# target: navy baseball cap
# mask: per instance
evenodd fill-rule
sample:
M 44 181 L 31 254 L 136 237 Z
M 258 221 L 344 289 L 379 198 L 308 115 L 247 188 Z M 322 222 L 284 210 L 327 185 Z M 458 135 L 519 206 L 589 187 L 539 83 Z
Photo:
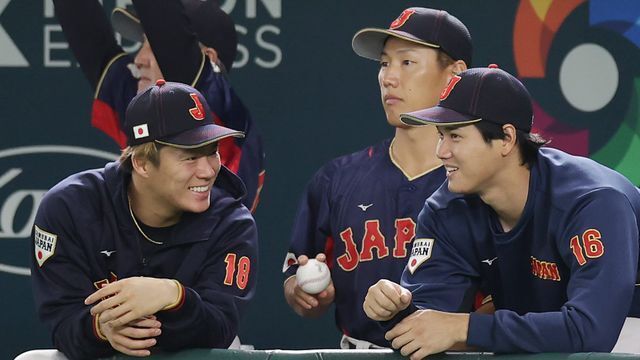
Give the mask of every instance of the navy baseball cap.
M 442 91 L 439 104 L 434 107 L 400 115 L 401 121 L 408 125 L 418 126 L 428 124 L 445 126 L 450 125 L 462 125 L 474 123 L 480 121 L 488 121 L 500 125 L 511 124 L 518 129 L 530 133 L 533 121 L 533 112 L 531 96 L 525 87 L 518 79 L 493 64 L 486 68 L 473 68 L 462 72 L 451 79 L 448 86 Z
M 208 47 L 214 48 L 218 54 L 220 60 L 228 73 L 231 69 L 237 52 L 237 34 L 235 30 L 235 25 L 231 17 L 223 11 L 215 1 L 211 0 L 182 0 L 182 4 L 199 41 L 203 44 Z M 113 10 L 111 17 L 111 21 L 114 29 L 125 38 L 132 41 L 142 42 L 144 33 L 140 20 L 134 8 L 122 8 L 118 7 Z
M 429 47 L 440 49 L 455 60 L 463 60 L 468 66 L 472 62 L 472 45 L 471 36 L 466 26 L 458 19 L 445 11 L 419 7 L 413 7 L 405 10 L 391 23 L 388 29 L 376 28 L 366 28 L 357 32 L 352 39 L 352 47 L 357 54 L 368 59 L 379 60 L 386 40 L 390 36 L 402 39 Z
M 125 116 L 125 129 L 127 137 L 127 145 L 134 146 L 153 141 L 162 144 L 187 149 L 200 147 L 228 137 L 244 137 L 244 133 L 215 124 L 216 115 L 211 111 L 203 95 L 194 88 L 181 83 L 170 82 L 160 79 L 155 84 L 133 98 L 127 108 Z

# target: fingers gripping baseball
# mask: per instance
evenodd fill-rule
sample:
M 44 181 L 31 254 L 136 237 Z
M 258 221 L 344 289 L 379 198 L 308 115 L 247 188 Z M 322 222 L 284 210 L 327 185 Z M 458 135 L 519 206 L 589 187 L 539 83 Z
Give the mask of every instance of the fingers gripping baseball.
M 298 257 L 299 268 L 307 269 L 298 273 L 290 278 L 284 283 L 285 297 L 290 306 L 299 314 L 303 316 L 315 317 L 320 315 L 335 300 L 335 289 L 331 280 L 329 268 L 325 266 L 326 256 L 320 252 L 315 259 L 309 259 L 305 254 Z M 312 286 L 302 284 L 301 281 L 305 281 Z
M 85 299 L 85 305 L 98 303 L 90 309 L 92 315 L 100 314 L 100 321 L 113 327 L 120 327 L 134 321 L 156 313 L 169 305 L 174 303 L 180 294 L 179 285 L 174 281 L 167 279 L 163 279 L 143 277 L 134 277 L 117 281 L 107 285 L 95 292 Z
M 332 282 L 330 282 L 326 289 L 321 292 L 317 294 L 310 294 L 306 293 L 303 289 L 296 285 L 294 289 L 294 298 L 297 305 L 303 308 L 308 310 L 313 309 L 319 307 L 330 305 L 334 301 L 335 295 L 335 289 Z
M 326 264 L 326 255 L 320 252 L 315 259 L 308 259 L 306 255 L 302 255 L 298 258 L 299 266 L 295 276 L 296 284 L 295 290 L 296 296 L 312 307 L 330 304 L 333 300 L 335 295 L 335 290 L 332 283 L 330 271 Z
M 363 308 L 368 317 L 377 321 L 385 321 L 391 319 L 399 312 L 407 308 L 411 301 L 412 297 L 410 291 L 395 283 L 388 280 L 382 279 L 370 287 L 366 296 Z
M 318 294 L 327 289 L 331 281 L 331 274 L 329 268 L 324 262 L 325 258 L 323 254 L 319 254 L 316 259 L 309 259 L 298 267 L 296 274 L 297 285 L 305 292 L 308 294 Z

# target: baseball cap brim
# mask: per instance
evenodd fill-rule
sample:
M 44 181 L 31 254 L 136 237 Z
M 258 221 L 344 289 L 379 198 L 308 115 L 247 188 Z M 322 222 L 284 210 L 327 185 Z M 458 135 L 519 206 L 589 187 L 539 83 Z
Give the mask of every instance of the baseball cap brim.
M 158 143 L 174 147 L 186 149 L 191 149 L 201 147 L 221 140 L 228 137 L 244 138 L 244 132 L 209 123 L 208 125 L 200 126 L 173 136 L 155 140 Z
M 440 48 L 439 45 L 426 42 L 406 32 L 395 30 L 376 28 L 366 28 L 357 32 L 352 39 L 352 49 L 360 56 L 374 60 L 379 60 L 383 51 L 385 42 L 389 36 L 391 36 L 433 48 Z
M 400 119 L 404 124 L 412 126 L 435 125 L 444 125 L 448 126 L 465 125 L 481 121 L 482 119 L 477 118 L 476 116 L 464 114 L 442 106 L 437 106 L 400 115 Z
M 128 40 L 139 42 L 143 42 L 144 38 L 144 32 L 140 22 L 140 20 L 135 12 L 122 8 L 114 8 L 111 15 L 111 20 L 113 28 L 117 32 L 123 37 Z

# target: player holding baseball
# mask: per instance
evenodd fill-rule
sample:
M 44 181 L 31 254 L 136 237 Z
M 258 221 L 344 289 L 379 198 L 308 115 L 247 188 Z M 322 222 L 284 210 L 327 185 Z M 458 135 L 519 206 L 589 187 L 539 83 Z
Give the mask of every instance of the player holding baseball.
M 367 28 L 355 33 L 352 44 L 354 51 L 360 56 L 381 62 L 378 77 L 382 103 L 388 123 L 396 129 L 394 137 L 355 153 L 335 159 L 321 168 L 310 181 L 300 203 L 283 271 L 285 276 L 284 293 L 288 303 L 300 316 L 317 317 L 335 302 L 337 326 L 344 335 L 340 346 L 344 348 L 366 348 L 390 345 L 385 339 L 382 326 L 366 317 L 362 305 L 367 289 L 381 278 L 399 280 L 406 263 L 414 237 L 417 216 L 426 198 L 441 185 L 445 178 L 445 170 L 435 154 L 437 135 L 434 127 L 410 127 L 400 123 L 399 114 L 435 105 L 441 92 L 454 75 L 466 69 L 471 60 L 472 52 L 471 36 L 463 23 L 445 11 L 415 7 L 406 9 L 385 29 Z M 326 290 L 316 295 L 305 293 L 298 285 L 295 275 L 298 264 L 305 264 L 309 256 L 326 262 L 331 270 L 332 281 Z
M 123 148 L 127 142 L 123 126 L 126 107 L 133 97 L 162 78 L 167 80 L 189 84 L 199 90 L 205 97 L 208 104 L 218 117 L 215 122 L 245 132 L 245 138 L 228 138 L 221 141 L 219 146 L 224 165 L 240 176 L 247 188 L 247 195 L 242 202 L 253 211 L 257 205 L 264 178 L 264 156 L 261 139 L 250 114 L 227 80 L 225 72 L 231 69 L 237 50 L 237 37 L 233 21 L 213 0 L 132 0 L 136 11 L 116 7 L 112 15 L 112 22 L 116 31 L 129 40 L 142 42 L 142 46 L 134 58 L 129 55 L 116 43 L 113 31 L 98 0 L 54 0 L 56 14 L 70 47 L 95 93 L 92 112 L 92 124 L 110 136 Z
M 160 81 L 134 98 L 126 111 L 127 146 L 118 161 L 107 164 L 105 168 L 78 173 L 60 182 L 45 195 L 38 210 L 33 231 L 33 255 L 31 265 L 34 296 L 39 316 L 51 329 L 54 346 L 71 359 L 99 358 L 114 355 L 116 351 L 133 356 L 149 356 L 155 349 L 171 351 L 194 347 L 228 347 L 237 333 L 240 319 L 248 302 L 253 297 L 257 264 L 257 230 L 251 214 L 241 202 L 246 190 L 240 179 L 222 165 L 218 152 L 219 140 L 229 137 L 242 136 L 240 132 L 214 124 L 215 115 L 209 108 L 203 95 L 188 85 Z
M 497 352 L 608 352 L 613 348 L 627 315 L 640 316 L 640 294 L 638 280 L 640 209 L 640 191 L 622 175 L 589 159 L 570 155 L 559 150 L 541 147 L 546 141 L 531 132 L 533 117 L 531 98 L 525 87 L 513 76 L 497 68 L 473 68 L 454 77 L 442 96 L 438 106 L 400 116 L 409 125 L 434 124 L 440 135 L 436 153 L 444 163 L 448 181 L 429 198 L 419 216 L 418 228 L 411 255 L 400 285 L 383 279 L 369 290 L 363 307 L 371 319 L 397 323 L 385 336 L 404 355 L 417 359 L 461 345 Z M 492 296 L 496 310 L 494 314 L 477 314 L 464 311 L 479 286 Z

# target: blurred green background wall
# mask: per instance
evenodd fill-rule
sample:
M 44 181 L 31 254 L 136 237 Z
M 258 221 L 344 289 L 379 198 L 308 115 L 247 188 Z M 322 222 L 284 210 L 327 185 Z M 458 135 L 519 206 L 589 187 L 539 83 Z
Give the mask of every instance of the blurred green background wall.
M 520 77 L 535 98 L 535 129 L 553 140 L 551 146 L 591 157 L 627 175 L 635 184 L 640 184 L 639 100 L 640 74 L 640 2 L 633 0 L 441 0 L 408 2 L 396 0 L 220 0 L 223 7 L 235 19 L 241 47 L 230 79 L 251 111 L 263 136 L 267 155 L 267 175 L 261 203 L 256 214 L 260 235 L 259 290 L 241 330 L 242 341 L 263 349 L 277 348 L 290 349 L 337 347 L 339 336 L 331 314 L 315 321 L 298 318 L 288 307 L 283 299 L 281 270 L 298 199 L 308 179 L 323 163 L 339 155 L 353 152 L 394 133 L 387 125 L 380 104 L 377 77 L 378 63 L 355 56 L 351 49 L 351 38 L 358 29 L 370 26 L 386 27 L 407 6 L 423 6 L 445 9 L 461 19 L 471 30 L 475 46 L 473 66 L 485 66 L 491 62 Z M 35 316 L 28 273 L 30 231 L 35 209 L 45 191 L 67 175 L 87 168 L 98 167 L 117 155 L 117 145 L 88 123 L 92 94 L 66 45 L 49 0 L 0 0 L 0 329 L 0 358 L 11 358 L 27 349 L 51 347 L 48 332 Z M 106 12 L 128 1 L 103 0 Z

